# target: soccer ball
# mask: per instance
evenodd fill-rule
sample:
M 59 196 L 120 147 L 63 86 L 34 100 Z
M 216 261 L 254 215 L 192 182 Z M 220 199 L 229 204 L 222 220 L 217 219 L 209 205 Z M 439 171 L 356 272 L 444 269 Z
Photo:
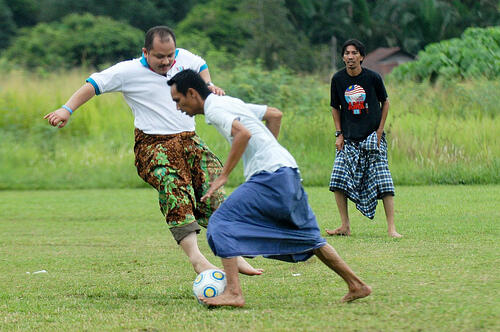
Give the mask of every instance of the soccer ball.
M 202 272 L 197 276 L 193 283 L 193 291 L 194 295 L 198 302 L 203 303 L 197 298 L 200 296 L 208 298 L 214 297 L 219 295 L 223 293 L 226 287 L 226 276 L 224 272 L 220 270 L 216 269 L 210 269 Z

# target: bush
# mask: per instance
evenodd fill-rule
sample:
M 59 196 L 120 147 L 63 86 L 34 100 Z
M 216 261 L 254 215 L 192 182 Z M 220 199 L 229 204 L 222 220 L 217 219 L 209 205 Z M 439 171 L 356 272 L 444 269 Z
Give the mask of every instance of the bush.
M 401 65 L 396 68 L 391 75 L 391 78 L 400 81 L 408 80 L 421 81 L 428 80 L 433 82 L 439 79 L 443 81 L 453 79 L 473 79 L 481 76 L 490 79 L 494 79 L 500 77 L 500 27 L 491 27 L 489 28 L 470 28 L 465 31 L 460 39 L 456 38 L 428 45 L 425 49 L 418 54 L 418 60 Z
M 6 4 L 4 0 L 0 0 L 0 50 L 8 46 L 10 40 L 16 29 L 16 25 L 13 19 L 12 13 L 10 9 Z
M 73 14 L 65 17 L 61 22 L 41 23 L 32 28 L 22 29 L 19 36 L 6 51 L 6 57 L 17 64 L 22 65 L 28 68 L 39 67 L 46 69 L 65 68 L 70 68 L 81 65 L 97 67 L 102 64 L 111 63 L 138 56 L 144 39 L 143 32 L 124 23 L 118 22 L 106 17 L 94 16 L 90 14 L 79 15 Z

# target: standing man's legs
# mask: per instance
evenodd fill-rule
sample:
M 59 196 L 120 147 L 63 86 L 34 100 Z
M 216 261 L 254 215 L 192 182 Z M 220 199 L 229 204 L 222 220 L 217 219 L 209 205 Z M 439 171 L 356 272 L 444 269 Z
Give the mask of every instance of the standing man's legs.
M 388 194 L 389 195 L 386 195 L 382 198 L 388 227 L 388 235 L 395 238 L 399 238 L 403 236 L 397 232 L 396 229 L 394 221 L 394 199 L 392 195 Z
M 326 229 L 326 233 L 329 235 L 343 235 L 348 236 L 351 234 L 350 227 L 350 223 L 348 213 L 347 196 L 341 191 L 337 189 L 334 193 L 336 202 L 339 212 L 341 220 L 341 225 L 338 229 L 332 230 Z

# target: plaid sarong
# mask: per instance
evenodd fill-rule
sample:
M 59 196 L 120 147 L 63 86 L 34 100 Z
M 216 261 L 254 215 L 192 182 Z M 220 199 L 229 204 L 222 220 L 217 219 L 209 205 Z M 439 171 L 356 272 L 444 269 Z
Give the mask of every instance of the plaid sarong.
M 363 142 L 354 142 L 349 140 L 345 140 L 343 150 L 337 151 L 330 182 L 330 190 L 335 191 L 342 190 L 348 198 L 356 204 L 356 208 L 364 215 L 372 220 L 376 212 L 377 200 L 388 194 L 394 195 L 395 192 L 391 174 L 388 167 L 387 152 L 387 144 L 384 133 L 378 148 L 376 132 L 372 132 Z

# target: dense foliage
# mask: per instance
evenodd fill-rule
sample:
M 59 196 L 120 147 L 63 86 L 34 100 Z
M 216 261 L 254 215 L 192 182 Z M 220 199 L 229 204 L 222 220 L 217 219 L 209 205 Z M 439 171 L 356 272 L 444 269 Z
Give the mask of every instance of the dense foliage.
M 65 17 L 61 22 L 41 23 L 30 29 L 25 29 L 20 32 L 19 36 L 5 53 L 12 62 L 31 68 L 35 67 L 56 68 L 70 68 L 76 66 L 87 65 L 96 66 L 138 56 L 140 51 L 140 47 L 144 42 L 144 33 L 140 30 L 132 27 L 124 23 L 118 22 L 106 17 L 96 17 L 90 14 L 72 14 Z
M 468 26 L 481 27 L 500 25 L 499 4 L 497 0 L 424 0 L 420 1 L 408 0 L 146 0 L 142 1 L 110 0 L 18 0 L 14 1 L 0 0 L 0 48 L 10 45 L 30 33 L 20 28 L 38 29 L 40 35 L 40 25 L 61 23 L 68 14 L 75 13 L 81 14 L 90 13 L 96 16 L 106 16 L 144 31 L 152 26 L 162 24 L 174 27 L 179 35 L 193 36 L 207 48 L 215 49 L 235 57 L 250 59 L 260 58 L 267 70 L 284 65 L 301 72 L 322 71 L 342 64 L 337 54 L 341 44 L 348 38 L 357 38 L 365 42 L 369 51 L 382 46 L 398 46 L 414 55 L 427 44 L 459 36 Z M 67 58 L 69 64 L 81 63 L 79 54 L 70 54 Z
M 399 66 L 393 71 L 392 76 L 399 81 L 410 79 L 419 81 L 426 80 L 434 81 L 438 78 L 443 80 L 456 79 L 472 79 L 482 76 L 491 79 L 495 79 L 500 77 L 500 27 L 491 27 L 486 29 L 474 28 L 470 28 L 466 30 L 461 38 L 455 38 L 426 46 L 424 51 L 419 52 L 417 61 L 409 62 Z

